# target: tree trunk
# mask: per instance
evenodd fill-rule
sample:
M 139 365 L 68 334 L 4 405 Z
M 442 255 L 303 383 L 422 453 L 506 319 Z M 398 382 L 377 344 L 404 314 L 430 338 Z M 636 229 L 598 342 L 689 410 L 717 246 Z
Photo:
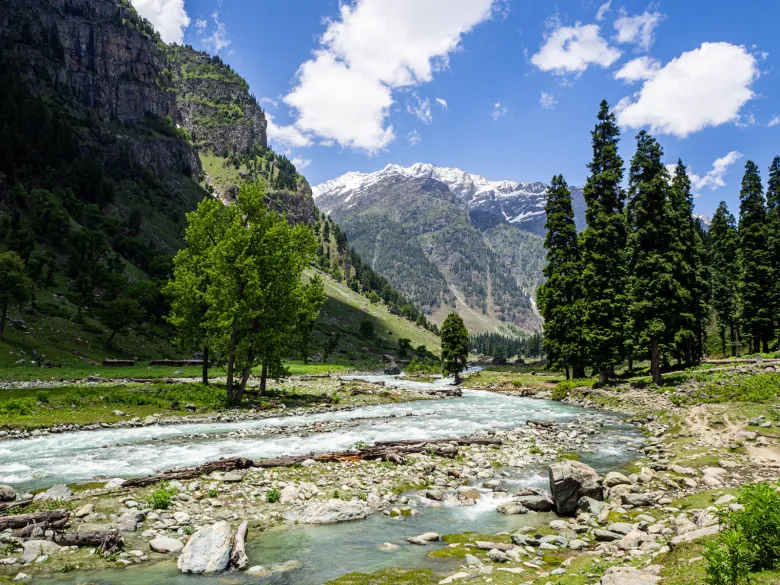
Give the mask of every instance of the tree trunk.
M 236 393 L 234 406 L 240 406 L 241 402 L 242 402 L 248 379 L 251 374 L 251 365 L 246 365 L 242 371 L 242 376 L 237 393 Z
M 722 357 L 725 359 L 727 356 L 726 339 L 726 335 L 725 328 L 722 328 L 720 331 L 721 344 L 722 348 Z
M 738 348 L 738 342 L 736 330 L 733 320 L 730 324 L 730 331 L 731 351 L 732 357 L 736 357 Z
M 3 339 L 4 332 L 7 315 L 9 300 L 6 298 L 3 304 L 2 314 L 0 316 L 0 339 Z
M 233 382 L 235 363 L 238 332 L 234 327 L 231 337 L 227 367 L 226 378 L 227 397 L 228 403 L 233 404 Z
M 630 352 L 627 357 L 628 367 L 628 372 L 632 375 L 634 370 L 633 365 L 633 354 L 634 353 Z
M 599 383 L 603 384 L 607 383 L 609 378 L 608 376 L 608 372 L 607 368 L 603 367 L 599 369 Z
M 209 348 L 206 346 L 204 346 L 203 351 L 202 379 L 202 383 L 205 385 L 209 384 L 208 372 L 209 366 Z
M 751 353 L 760 353 L 761 341 L 759 336 L 754 334 L 752 344 Z
M 105 344 L 106 349 L 111 347 L 111 342 L 115 336 L 117 332 L 116 330 L 113 330 L 111 334 L 107 340 Z
M 767 353 L 769 352 L 768 345 L 768 341 L 767 337 L 764 337 L 762 340 L 762 349 L 763 353 Z
M 230 561 L 233 567 L 238 570 L 243 570 L 247 568 L 250 563 L 245 551 L 245 546 L 248 528 L 248 523 L 245 519 L 238 528 L 234 537 L 233 545 L 230 558 Z
M 584 363 L 580 360 L 574 363 L 572 375 L 576 379 L 581 379 L 586 377 L 585 372 L 585 367 Z
M 662 380 L 660 368 L 660 356 L 658 340 L 654 339 L 651 342 L 651 364 L 650 369 L 653 382 L 659 385 L 662 383 Z
M 261 370 L 261 378 L 260 387 L 259 391 L 260 395 L 264 395 L 266 391 L 267 371 L 267 366 L 265 362 L 263 362 Z
M 570 378 L 569 365 L 567 364 L 569 363 L 565 364 L 565 374 L 566 380 L 569 380 Z

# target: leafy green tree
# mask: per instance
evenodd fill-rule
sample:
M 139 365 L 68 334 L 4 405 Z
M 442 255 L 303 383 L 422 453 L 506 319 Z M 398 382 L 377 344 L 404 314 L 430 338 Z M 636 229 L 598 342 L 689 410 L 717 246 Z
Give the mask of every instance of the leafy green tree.
M 624 215 L 625 194 L 621 185 L 623 174 L 623 162 L 618 153 L 619 132 L 614 113 L 610 112 L 608 103 L 602 100 L 596 126 L 592 133 L 593 158 L 588 166 L 590 173 L 583 191 L 587 207 L 586 215 L 587 225 L 581 240 L 583 306 L 583 335 L 589 359 L 601 382 L 606 382 L 615 365 L 623 358 L 624 322 L 627 303 L 625 261 L 626 231 Z
M 582 298 L 580 276 L 580 254 L 570 191 L 562 175 L 556 175 L 546 193 L 546 225 L 547 233 L 544 245 L 547 250 L 547 263 L 543 271 L 547 281 L 538 288 L 537 299 L 540 313 L 544 319 L 544 347 L 550 367 L 565 369 L 567 378 L 571 366 L 574 378 L 584 378 L 585 369 L 580 312 L 582 307 Z
M 371 321 L 365 320 L 360 322 L 359 327 L 359 332 L 362 337 L 368 339 L 373 339 L 375 335 L 375 330 L 374 325 Z
M 657 141 L 644 130 L 637 137 L 637 149 L 630 166 L 628 216 L 629 284 L 629 329 L 635 347 L 645 347 L 650 358 L 650 371 L 653 381 L 659 385 L 662 381 L 660 368 L 662 349 L 671 345 L 674 338 L 674 325 L 680 306 L 680 284 L 674 279 L 674 260 L 672 241 L 675 224 L 669 197 L 669 175 L 662 162 L 663 151 Z
M 411 340 L 407 338 L 398 338 L 398 355 L 401 357 L 405 357 L 411 349 Z
M 466 369 L 469 349 L 469 337 L 468 332 L 462 319 L 457 313 L 450 313 L 446 318 L 441 329 L 441 338 L 442 352 L 441 356 L 442 366 L 442 372 L 444 376 L 454 375 L 456 384 L 460 382 L 460 373 Z
M 24 262 L 14 251 L 0 253 L 0 339 L 3 339 L 4 332 L 8 311 L 10 307 L 22 305 L 32 299 L 33 282 L 27 275 Z
M 731 352 L 733 356 L 737 356 L 739 335 L 738 316 L 738 287 L 740 275 L 740 269 L 738 261 L 739 253 L 739 236 L 734 216 L 730 213 L 725 202 L 720 202 L 709 229 L 711 261 L 711 276 L 712 302 L 716 315 L 716 321 L 721 340 L 723 354 L 726 358 L 726 332 L 729 332 Z
M 105 303 L 98 314 L 100 320 L 111 332 L 105 343 L 106 348 L 111 347 L 111 343 L 113 339 L 118 333 L 126 331 L 133 325 L 141 321 L 143 314 L 137 301 L 129 298 L 121 297 L 118 299 Z
M 311 338 L 315 323 L 327 298 L 325 294 L 324 284 L 320 276 L 316 274 L 309 283 L 302 288 L 301 297 L 299 302 L 297 320 L 295 330 L 295 337 L 304 364 L 308 363 Z
M 710 295 L 708 259 L 708 252 L 704 242 L 698 220 L 693 215 L 693 197 L 690 180 L 682 161 L 678 160 L 669 194 L 673 219 L 673 230 L 670 236 L 671 250 L 673 254 L 674 278 L 678 285 L 676 303 L 679 307 L 675 326 L 675 343 L 678 354 L 684 356 L 686 364 L 690 367 L 698 363 L 703 355 L 703 349 L 706 326 L 710 317 L 709 299 Z
M 767 226 L 768 230 L 767 237 L 769 252 L 772 263 L 772 280 L 774 284 L 772 304 L 774 319 L 774 329 L 776 334 L 780 334 L 780 156 L 775 156 L 770 167 L 767 191 Z
M 213 341 L 215 348 L 227 361 L 227 395 L 229 403 L 236 405 L 241 402 L 251 370 L 256 365 L 262 365 L 260 391 L 264 391 L 267 377 L 278 377 L 284 373 L 282 358 L 294 334 L 302 288 L 301 275 L 313 258 L 316 245 L 311 229 L 302 224 L 292 228 L 284 217 L 268 209 L 265 204 L 265 189 L 261 183 L 242 186 L 235 205 L 227 206 L 212 202 L 202 202 L 196 211 L 188 215 L 187 244 L 197 248 L 191 254 L 181 250 L 175 261 L 177 278 L 180 270 L 184 276 L 181 286 L 185 290 L 201 287 L 206 310 L 200 318 L 202 328 Z M 189 263 L 199 265 L 205 273 L 205 281 L 186 276 L 196 272 L 195 268 L 182 269 L 179 265 Z M 238 385 L 234 379 L 237 373 L 242 377 Z M 193 315 L 185 310 L 184 315 Z
M 767 213 L 761 180 L 758 168 L 753 161 L 747 161 L 740 194 L 740 210 L 739 229 L 742 273 L 741 272 L 740 293 L 742 324 L 751 341 L 751 352 L 768 351 L 768 343 L 772 336 L 773 317 L 772 313 L 771 292 L 773 288 L 771 260 L 767 243 Z

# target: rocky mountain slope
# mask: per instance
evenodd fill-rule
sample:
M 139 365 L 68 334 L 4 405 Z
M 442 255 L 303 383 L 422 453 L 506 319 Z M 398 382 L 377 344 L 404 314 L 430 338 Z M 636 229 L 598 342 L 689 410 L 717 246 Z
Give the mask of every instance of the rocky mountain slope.
M 437 322 L 454 306 L 464 316 L 472 332 L 524 330 L 533 331 L 541 325 L 533 301 L 544 261 L 543 240 L 545 185 L 540 183 L 496 182 L 456 169 L 438 167 L 428 164 L 417 164 L 407 168 L 391 165 L 376 173 L 349 173 L 313 188 L 314 200 L 320 208 L 339 222 L 346 231 L 351 245 L 398 289 L 418 303 Z M 584 204 L 580 190 L 574 190 L 578 219 L 584 224 Z

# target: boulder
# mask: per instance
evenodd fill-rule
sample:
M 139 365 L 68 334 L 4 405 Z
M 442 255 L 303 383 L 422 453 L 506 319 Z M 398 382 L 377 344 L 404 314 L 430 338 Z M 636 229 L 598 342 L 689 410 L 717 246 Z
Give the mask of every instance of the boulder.
M 576 513 L 578 500 L 583 497 L 588 497 L 598 500 L 603 499 L 603 490 L 598 473 L 591 467 L 578 461 L 564 461 L 549 465 L 550 488 L 556 510 L 559 515 L 568 515 Z
M 624 522 L 617 522 L 610 524 L 607 528 L 610 532 L 614 532 L 622 535 L 626 535 L 631 532 L 634 528 L 632 524 Z
M 441 501 L 445 498 L 442 490 L 436 489 L 430 489 L 425 492 L 425 497 L 432 500 L 437 501 Z
M 114 478 L 112 479 L 111 479 L 105 484 L 104 489 L 115 489 L 121 487 L 125 482 L 125 480 L 121 478 Z
M 227 568 L 230 558 L 231 546 L 233 535 L 230 525 L 223 520 L 212 525 L 202 528 L 193 534 L 183 550 L 177 564 L 182 573 L 205 574 L 221 572 Z
M 594 515 L 599 515 L 606 505 L 603 501 L 601 501 L 588 497 L 581 497 L 577 504 L 578 509 L 584 512 L 593 514 Z
M 603 481 L 603 486 L 610 488 L 614 487 L 618 485 L 630 485 L 631 481 L 624 475 L 618 472 L 608 472 Z
M 368 513 L 368 509 L 362 502 L 354 501 L 346 501 L 335 499 L 331 499 L 325 502 L 319 502 L 311 504 L 298 513 L 288 515 L 289 519 L 296 520 L 300 523 L 307 524 L 331 524 L 356 520 L 364 519 Z
M 538 512 L 546 512 L 552 510 L 553 504 L 551 500 L 544 496 L 520 496 L 515 499 L 515 502 L 531 510 Z
M 71 497 L 73 493 L 71 489 L 66 484 L 59 484 L 52 487 L 46 491 L 38 494 L 33 498 L 37 501 L 44 500 L 65 500 Z
M 400 367 L 397 363 L 393 361 L 384 369 L 384 375 L 399 375 L 403 372 Z
M 601 542 L 611 542 L 623 539 L 623 535 L 605 530 L 600 529 L 596 529 L 593 533 L 595 540 Z
M 661 577 L 657 576 L 647 569 L 643 570 L 639 570 L 633 567 L 612 567 L 607 570 L 601 580 L 601 585 L 656 585 L 661 581 Z
M 299 492 L 297 488 L 293 485 L 288 485 L 281 491 L 280 503 L 285 504 L 290 503 L 296 501 L 298 498 Z
M 645 493 L 626 493 L 621 496 L 623 503 L 633 506 L 648 506 L 653 505 L 655 498 L 655 494 L 651 492 Z
M 121 515 L 121 516 L 116 519 L 115 524 L 116 529 L 122 532 L 132 532 L 136 531 L 145 518 L 145 514 L 143 512 L 133 511 Z
M 481 496 L 480 492 L 476 488 L 468 486 L 462 486 L 458 488 L 458 494 L 459 498 L 464 499 L 478 500 Z
M 529 512 L 527 508 L 518 502 L 512 501 L 508 501 L 502 503 L 497 506 L 496 511 L 499 513 L 507 515 L 514 515 L 525 514 Z
M 32 563 L 41 556 L 48 556 L 60 549 L 60 546 L 48 540 L 30 540 L 23 543 L 23 552 L 20 558 L 20 562 L 22 565 Z
M 11 502 L 16 500 L 16 493 L 14 489 L 10 486 L 6 485 L 0 485 L 0 502 Z
M 175 553 L 180 551 L 184 548 L 184 544 L 180 540 L 164 536 L 156 538 L 149 543 L 151 549 L 156 552 L 161 553 Z
M 487 557 L 492 561 L 498 563 L 504 563 L 509 561 L 509 557 L 507 556 L 505 552 L 499 550 L 494 548 L 487 553 Z
M 426 545 L 430 542 L 438 541 L 440 537 L 438 533 L 432 532 L 428 532 L 418 536 L 410 537 L 407 540 L 409 543 L 419 545 Z
M 95 509 L 94 504 L 86 504 L 74 512 L 74 517 L 79 518 L 83 518 L 92 514 L 93 514 Z

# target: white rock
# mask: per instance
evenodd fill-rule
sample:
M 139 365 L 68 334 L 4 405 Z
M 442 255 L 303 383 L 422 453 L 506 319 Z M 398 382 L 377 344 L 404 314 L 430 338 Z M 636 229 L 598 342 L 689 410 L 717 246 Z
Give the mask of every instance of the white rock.
M 233 533 L 229 524 L 223 520 L 212 525 L 202 528 L 195 533 L 185 546 L 176 564 L 183 573 L 204 574 L 219 572 L 225 570 L 229 562 Z
M 184 548 L 184 544 L 180 540 L 164 536 L 156 538 L 149 543 L 152 550 L 159 553 L 175 553 L 180 551 Z
M 23 552 L 20 561 L 23 564 L 28 564 L 34 562 L 39 556 L 48 556 L 62 548 L 58 545 L 48 540 L 30 540 L 23 543 Z

